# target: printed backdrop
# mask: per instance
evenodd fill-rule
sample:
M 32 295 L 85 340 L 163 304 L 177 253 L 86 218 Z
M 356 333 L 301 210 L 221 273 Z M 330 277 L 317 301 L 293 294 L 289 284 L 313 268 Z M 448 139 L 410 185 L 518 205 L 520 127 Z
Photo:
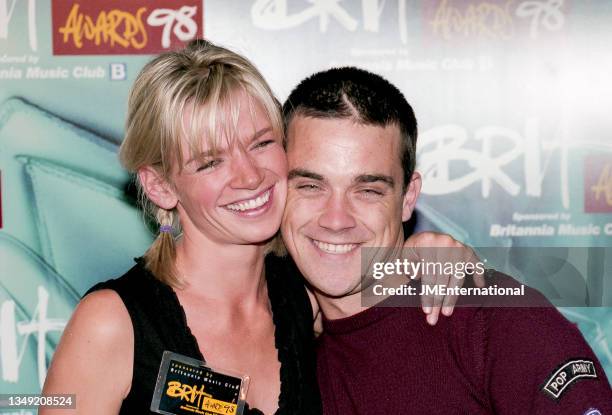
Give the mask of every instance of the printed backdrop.
M 583 276 L 564 289 L 581 293 L 579 299 L 561 311 L 578 325 L 612 376 L 612 284 L 610 280 L 612 239 L 612 84 L 611 80 L 612 2 L 564 0 L 353 0 L 150 0 L 56 0 L 0 0 L 0 391 L 38 393 L 51 356 L 71 312 L 82 294 L 94 283 L 123 273 L 152 240 L 126 188 L 128 178 L 116 160 L 117 145 L 121 142 L 128 89 L 140 69 L 151 55 L 177 46 L 197 36 L 203 36 L 243 53 L 258 65 L 282 101 L 306 74 L 335 65 L 355 65 L 378 72 L 400 87 L 414 107 L 419 121 L 418 168 L 425 177 L 416 228 L 442 230 L 472 245 L 483 247 L 533 247 L 532 258 L 537 258 L 537 247 L 584 247 L 598 274 Z M 513 256 L 505 261 L 514 275 L 524 279 L 529 261 Z

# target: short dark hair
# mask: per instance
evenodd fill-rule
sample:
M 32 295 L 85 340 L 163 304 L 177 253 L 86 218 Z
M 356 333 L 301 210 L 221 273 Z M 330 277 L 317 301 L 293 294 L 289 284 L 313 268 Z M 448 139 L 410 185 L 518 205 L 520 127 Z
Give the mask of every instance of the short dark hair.
M 286 132 L 293 117 L 300 116 L 318 118 L 353 118 L 359 123 L 384 127 L 395 124 L 399 127 L 401 138 L 400 159 L 404 175 L 404 186 L 408 185 L 415 168 L 417 131 L 417 122 L 412 108 L 400 91 L 388 81 L 379 75 L 353 67 L 341 67 L 315 73 L 302 81 L 292 91 L 283 106 L 283 115 Z

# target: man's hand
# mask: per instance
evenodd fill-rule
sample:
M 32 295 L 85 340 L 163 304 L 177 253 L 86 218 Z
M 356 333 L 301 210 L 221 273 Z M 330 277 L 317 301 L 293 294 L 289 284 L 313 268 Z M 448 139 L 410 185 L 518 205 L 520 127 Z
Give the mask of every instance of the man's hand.
M 423 261 L 428 264 L 453 262 L 476 263 L 481 261 L 473 250 L 454 239 L 450 235 L 432 232 L 421 232 L 410 236 L 404 243 L 404 248 L 407 252 L 411 261 Z M 458 299 L 456 295 L 443 296 L 430 294 L 422 296 L 421 301 L 423 310 L 427 315 L 427 322 L 432 326 L 437 323 L 440 311 L 446 316 L 450 316 Z M 428 273 L 423 273 L 414 277 L 421 280 L 422 286 L 430 286 L 441 285 L 449 287 L 461 287 L 468 276 L 462 278 L 444 275 L 432 275 Z M 477 287 L 485 287 L 484 275 L 475 272 L 472 276 Z

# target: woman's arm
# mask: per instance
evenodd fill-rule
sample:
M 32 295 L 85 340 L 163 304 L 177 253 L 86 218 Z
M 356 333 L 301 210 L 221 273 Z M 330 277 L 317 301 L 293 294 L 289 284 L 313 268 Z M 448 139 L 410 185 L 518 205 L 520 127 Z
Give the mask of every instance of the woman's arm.
M 129 392 L 131 385 L 133 361 L 133 329 L 128 312 L 118 294 L 111 290 L 101 290 L 88 295 L 80 302 L 65 329 L 50 366 L 43 389 L 43 395 L 62 394 L 76 394 L 76 409 L 39 409 L 39 415 L 84 414 L 90 415 L 103 414 L 118 414 L 123 400 Z

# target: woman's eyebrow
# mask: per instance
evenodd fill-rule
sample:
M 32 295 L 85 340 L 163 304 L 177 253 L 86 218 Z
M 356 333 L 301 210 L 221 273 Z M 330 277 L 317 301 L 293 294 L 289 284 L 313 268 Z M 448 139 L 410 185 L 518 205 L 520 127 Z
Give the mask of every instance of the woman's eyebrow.
M 263 128 L 258 131 L 252 136 L 251 141 L 252 142 L 256 140 L 265 134 L 273 130 L 271 126 L 268 126 Z
M 199 153 L 190 158 L 185 164 L 185 165 L 208 158 L 212 156 L 216 156 L 225 152 L 225 150 L 221 149 L 216 149 L 214 150 L 210 149 L 212 150 L 207 150 Z
M 202 151 L 189 159 L 185 164 L 189 164 L 196 161 L 226 153 L 224 149 L 212 149 L 210 150 Z M 251 138 L 249 143 L 251 143 L 267 133 L 273 130 L 271 126 L 267 126 L 255 132 Z

